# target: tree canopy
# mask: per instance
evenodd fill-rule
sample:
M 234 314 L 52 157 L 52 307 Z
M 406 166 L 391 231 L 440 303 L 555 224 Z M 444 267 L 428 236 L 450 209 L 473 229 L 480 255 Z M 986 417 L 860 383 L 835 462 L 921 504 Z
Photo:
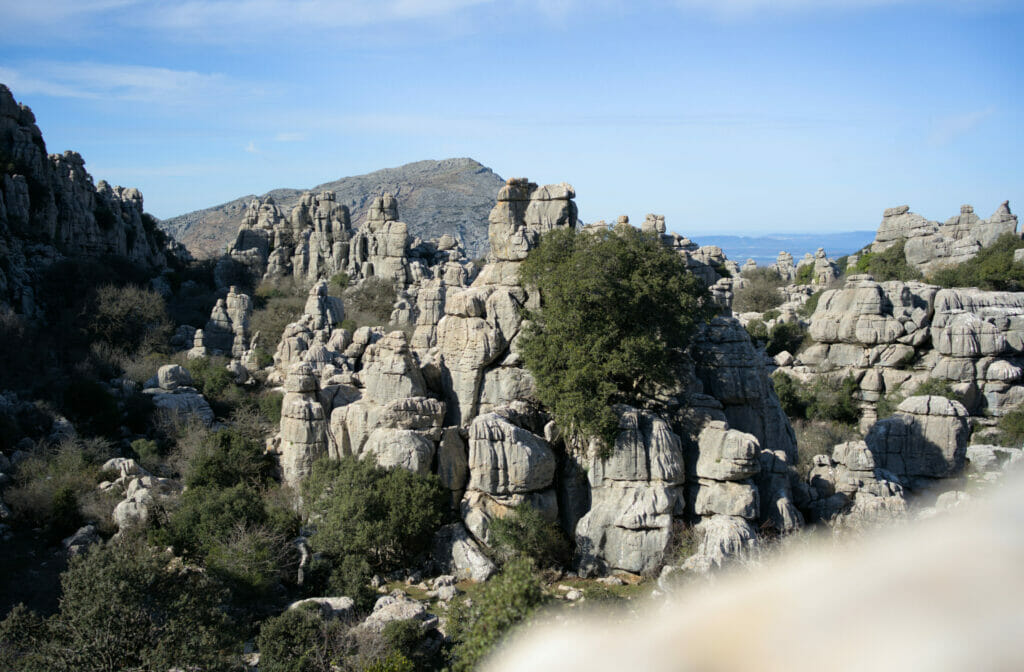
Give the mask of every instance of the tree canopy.
M 710 318 L 714 311 L 710 295 L 701 281 L 688 271 L 685 260 L 662 244 L 657 236 L 622 227 L 614 231 L 578 232 L 572 229 L 557 229 L 543 235 L 539 246 L 531 251 L 519 270 L 522 285 L 540 292 L 540 309 L 529 312 L 519 348 L 525 364 L 536 380 L 539 399 L 552 413 L 563 430 L 582 436 L 603 438 L 608 446 L 613 445 L 619 423 L 611 407 L 615 403 L 639 404 L 660 386 L 673 385 L 677 366 L 697 324 Z

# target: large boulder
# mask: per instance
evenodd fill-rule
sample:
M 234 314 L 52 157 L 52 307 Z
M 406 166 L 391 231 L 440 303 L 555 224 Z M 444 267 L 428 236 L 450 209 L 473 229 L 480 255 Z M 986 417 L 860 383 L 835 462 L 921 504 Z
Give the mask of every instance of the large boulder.
M 902 477 L 932 479 L 947 477 L 959 472 L 963 468 L 969 434 L 968 412 L 960 402 L 937 396 L 914 396 L 900 403 L 895 414 L 890 418 L 878 421 L 870 430 L 865 440 L 878 466 Z

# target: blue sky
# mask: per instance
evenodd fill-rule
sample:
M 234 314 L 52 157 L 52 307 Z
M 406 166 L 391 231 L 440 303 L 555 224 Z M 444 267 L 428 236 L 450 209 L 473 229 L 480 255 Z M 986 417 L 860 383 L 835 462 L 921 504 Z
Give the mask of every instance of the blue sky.
M 906 203 L 928 218 L 945 220 L 969 202 L 985 217 L 1004 199 L 1024 209 L 1024 92 L 1023 3 L 989 0 L 675 0 L 648 2 L 552 0 L 292 0 L 94 0 L 0 0 L 0 80 L 34 110 L 50 151 L 79 150 L 94 178 L 142 189 L 149 212 L 167 217 L 278 187 L 302 187 L 425 158 L 471 156 L 503 175 L 574 184 L 581 215 L 586 221 L 664 212 L 670 229 L 689 235 L 833 231 L 876 228 L 885 207 Z

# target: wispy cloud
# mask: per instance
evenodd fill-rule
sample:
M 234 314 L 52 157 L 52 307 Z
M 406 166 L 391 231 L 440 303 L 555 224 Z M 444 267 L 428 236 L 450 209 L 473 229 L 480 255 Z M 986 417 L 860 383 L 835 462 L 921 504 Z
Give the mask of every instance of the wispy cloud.
M 118 100 L 155 103 L 163 105 L 186 105 L 223 100 L 227 96 L 238 95 L 247 88 L 222 74 L 143 66 L 92 63 L 37 62 L 15 67 L 0 67 L 0 78 L 20 95 L 33 94 L 70 98 Z
M 244 147 L 244 151 L 251 154 L 260 154 L 261 150 L 256 146 L 255 141 L 250 140 L 248 144 Z
M 965 10 L 978 9 L 1006 4 L 1005 0 L 973 0 L 969 3 L 958 0 L 669 0 L 670 4 L 682 10 L 697 11 L 713 15 L 718 18 L 735 19 L 747 18 L 769 14 L 792 14 L 806 12 L 831 11 L 856 11 L 899 6 L 945 6 Z
M 972 111 L 967 113 L 939 118 L 933 122 L 931 129 L 927 138 L 928 144 L 933 147 L 941 147 L 949 144 L 959 137 L 972 131 L 995 113 L 995 107 L 989 107 Z

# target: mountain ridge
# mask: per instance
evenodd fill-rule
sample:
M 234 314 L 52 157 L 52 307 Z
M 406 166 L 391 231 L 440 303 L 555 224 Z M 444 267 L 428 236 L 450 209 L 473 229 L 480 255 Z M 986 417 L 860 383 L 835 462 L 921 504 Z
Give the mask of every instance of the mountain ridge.
M 163 220 L 160 225 L 198 257 L 217 256 L 233 240 L 243 219 L 246 207 L 252 199 L 272 197 L 287 214 L 305 191 L 333 191 L 339 203 L 349 207 L 353 226 L 358 227 L 363 223 L 373 198 L 384 192 L 392 193 L 399 200 L 399 217 L 409 225 L 411 235 L 429 239 L 448 233 L 461 239 L 470 257 L 483 256 L 487 246 L 487 216 L 493 204 L 494 196 L 505 183 L 504 179 L 474 159 L 463 157 L 437 160 L 425 160 L 325 182 L 307 189 L 279 188 L 268 191 L 261 196 L 249 194 L 224 203 Z

